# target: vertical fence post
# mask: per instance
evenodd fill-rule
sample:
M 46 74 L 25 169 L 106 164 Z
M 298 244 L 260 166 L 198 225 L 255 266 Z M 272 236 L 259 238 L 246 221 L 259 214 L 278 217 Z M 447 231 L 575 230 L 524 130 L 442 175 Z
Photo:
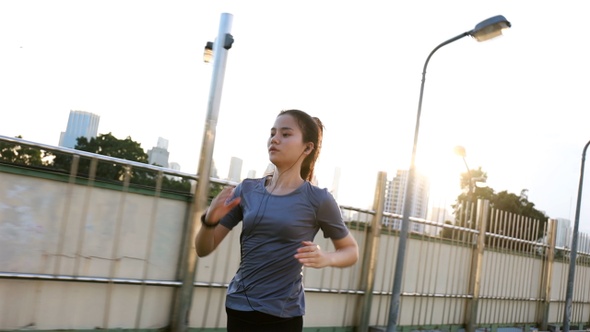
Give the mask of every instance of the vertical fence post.
M 370 233 L 366 234 L 365 248 L 363 258 L 363 265 L 361 269 L 361 286 L 365 290 L 365 294 L 361 299 L 361 306 L 359 312 L 360 314 L 358 331 L 368 331 L 369 321 L 371 311 L 372 295 L 374 287 L 375 272 L 381 227 L 383 216 L 387 175 L 385 172 L 379 172 L 377 182 L 373 206 L 375 213 L 372 220 L 370 228 Z
M 481 273 L 485 243 L 486 226 L 489 213 L 489 201 L 478 199 L 477 214 L 476 218 L 478 229 L 477 242 L 473 252 L 470 274 L 469 288 L 468 292 L 472 295 L 472 299 L 467 301 L 466 320 L 466 332 L 475 332 L 477 322 L 478 304 L 480 292 Z
M 541 276 L 541 295 L 542 301 L 539 305 L 539 309 L 537 315 L 537 323 L 542 331 L 548 331 L 548 316 L 550 307 L 552 275 L 556 241 L 557 220 L 553 219 L 549 219 L 549 223 L 547 228 L 546 243 L 547 247 L 544 253 L 543 266 L 543 270 Z
M 209 181 L 218 116 L 228 51 L 233 42 L 233 38 L 230 34 L 233 16 L 224 12 L 221 16 L 217 39 L 214 44 L 214 51 L 213 70 L 208 104 L 208 108 L 198 170 L 198 180 L 193 201 L 191 205 L 182 247 L 181 258 L 178 269 L 178 274 L 182 284 L 175 294 L 171 317 L 170 331 L 175 332 L 187 332 L 189 325 L 189 317 L 192 301 L 197 258 L 194 239 L 200 225 L 198 221 L 201 214 L 206 209 L 207 199 L 209 192 Z

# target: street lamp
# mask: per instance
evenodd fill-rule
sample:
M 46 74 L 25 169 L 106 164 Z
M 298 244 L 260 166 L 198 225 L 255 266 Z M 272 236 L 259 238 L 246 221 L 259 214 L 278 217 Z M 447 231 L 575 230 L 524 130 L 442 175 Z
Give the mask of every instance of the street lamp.
M 563 328 L 563 332 L 569 332 L 572 307 L 572 302 L 576 260 L 580 213 L 582 192 L 584 175 L 585 158 L 586 152 L 590 144 L 589 140 L 583 149 L 579 182 L 576 207 L 574 226 L 572 238 L 569 267 L 567 284 Z
M 204 61 L 212 60 L 213 66 L 208 105 L 198 170 L 198 179 L 191 206 L 190 219 L 186 228 L 184 242 L 182 250 L 185 254 L 179 264 L 182 264 L 181 287 L 177 289 L 170 319 L 170 332 L 188 332 L 188 321 L 193 295 L 197 258 L 194 243 L 199 218 L 206 209 L 207 199 L 209 192 L 209 181 L 216 130 L 228 52 L 234 41 L 233 37 L 230 33 L 233 19 L 233 15 L 229 13 L 222 13 L 221 15 L 218 33 L 215 43 L 208 42 L 205 47 Z
M 470 208 L 473 204 L 473 197 L 475 194 L 475 188 L 480 187 L 481 183 L 486 183 L 486 177 L 474 177 L 473 173 L 467 163 L 466 158 L 466 149 L 462 146 L 456 146 L 454 149 L 455 154 L 461 157 L 467 170 L 468 182 L 468 189 L 467 196 L 468 202 L 467 206 L 465 210 L 465 214 L 467 221 L 464 225 L 470 225 L 471 219 L 470 213 L 471 208 Z
M 419 130 L 419 126 L 427 66 L 432 55 L 440 48 L 455 41 L 467 36 L 471 36 L 478 41 L 484 41 L 501 35 L 504 29 L 511 27 L 511 23 L 505 19 L 501 14 L 487 19 L 476 25 L 474 29 L 465 32 L 442 43 L 433 49 L 426 59 L 423 69 L 415 130 L 412 154 L 405 191 L 405 196 L 402 223 L 399 240 L 392 294 L 387 332 L 395 332 L 398 318 L 401 290 L 401 285 L 407 240 L 409 229 L 409 215 L 411 210 L 415 172 L 415 160 Z
M 472 172 L 467 163 L 466 158 L 466 149 L 462 146 L 456 146 L 454 149 L 455 154 L 461 157 L 464 163 L 467 170 L 468 182 L 468 190 L 467 197 L 468 201 L 465 210 L 465 215 L 463 219 L 466 223 L 462 226 L 471 228 L 471 219 L 470 215 L 471 211 L 471 205 L 473 204 L 474 184 L 474 180 Z
M 213 52 L 214 43 L 209 41 L 208 41 L 205 46 L 203 56 L 203 60 L 205 63 L 209 63 L 212 62 L 214 53 Z
M 204 47 L 203 60 L 205 63 L 209 63 L 213 61 L 214 57 L 214 45 L 216 45 L 212 42 L 208 41 Z M 223 49 L 228 50 L 232 47 L 234 40 L 233 36 L 229 33 L 225 33 L 223 36 Z
M 466 151 L 464 147 L 462 146 L 456 146 L 454 149 L 455 154 L 461 157 L 464 163 L 467 170 L 467 174 L 469 178 L 468 191 L 469 194 L 472 194 L 473 188 L 473 177 L 471 171 L 471 170 L 468 165 L 466 159 Z

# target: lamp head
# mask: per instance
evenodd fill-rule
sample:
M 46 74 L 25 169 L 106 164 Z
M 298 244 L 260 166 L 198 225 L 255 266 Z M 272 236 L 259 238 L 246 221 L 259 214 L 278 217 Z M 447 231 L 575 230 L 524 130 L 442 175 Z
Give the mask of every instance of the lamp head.
M 205 63 L 209 63 L 212 61 L 213 57 L 213 49 L 214 43 L 212 42 L 207 42 L 205 47 L 204 50 L 203 59 Z
M 459 156 L 465 158 L 466 156 L 466 151 L 464 147 L 462 146 L 455 146 L 454 149 L 454 153 Z
M 503 30 L 511 27 L 511 22 L 507 21 L 505 17 L 501 15 L 498 15 L 487 19 L 477 24 L 474 29 L 469 34 L 479 42 L 488 40 L 496 37 L 502 35 Z

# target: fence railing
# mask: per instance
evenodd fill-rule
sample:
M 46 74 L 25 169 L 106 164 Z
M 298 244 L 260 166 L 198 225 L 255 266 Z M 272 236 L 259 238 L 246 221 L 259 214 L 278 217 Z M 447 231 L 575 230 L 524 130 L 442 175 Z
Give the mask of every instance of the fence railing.
M 31 164 L 26 157 L 0 162 L 0 330 L 165 329 L 169 327 L 173 308 L 182 300 L 177 291 L 182 285 L 185 231 L 189 222 L 196 176 L 170 169 L 0 136 L 0 161 L 10 148 L 30 155 L 43 150 L 45 162 Z M 546 330 L 549 325 L 559 325 L 563 316 L 569 255 L 567 247 L 555 246 L 556 230 L 554 219 L 547 224 L 493 209 L 484 201 L 462 203 L 470 215 L 459 212 L 455 225 L 411 218 L 418 231 L 410 234 L 404 271 L 398 326 L 408 329 L 472 330 L 479 327 L 535 327 Z M 304 269 L 307 310 L 305 324 L 307 330 L 352 331 L 387 325 L 398 244 L 398 226 L 401 216 L 383 211 L 385 173 L 377 176 L 374 208 L 370 209 L 341 206 L 342 215 L 361 248 L 361 259 L 355 266 L 343 269 Z M 191 329 L 215 331 L 225 328 L 224 300 L 226 288 L 239 264 L 239 226 L 233 230 L 212 255 L 198 260 L 188 321 Z M 582 330 L 590 321 L 590 255 L 582 250 L 578 255 L 571 322 Z M 331 249 L 331 242 L 319 236 L 315 239 L 323 247 Z M 209 179 L 213 186 L 232 183 L 216 179 Z M 589 238 L 581 234 L 582 249 Z

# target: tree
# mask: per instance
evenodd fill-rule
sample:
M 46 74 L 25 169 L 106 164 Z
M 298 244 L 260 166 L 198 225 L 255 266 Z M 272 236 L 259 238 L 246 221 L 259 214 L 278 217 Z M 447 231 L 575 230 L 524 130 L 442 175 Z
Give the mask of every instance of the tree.
M 493 200 L 493 188 L 477 186 L 478 183 L 483 183 L 487 182 L 487 173 L 483 171 L 481 167 L 477 169 L 473 169 L 468 172 L 461 173 L 460 177 L 459 186 L 463 191 L 457 198 L 456 203 L 452 205 L 456 219 L 456 224 L 462 227 L 467 226 L 467 222 L 473 215 L 477 200 L 480 199 Z
M 148 163 L 148 156 L 142 148 L 141 149 L 140 143 L 133 141 L 129 136 L 124 139 L 118 139 L 112 135 L 112 132 L 107 134 L 101 134 L 95 138 L 91 138 L 90 141 L 85 137 L 78 137 L 75 149 L 108 156 L 144 163 Z
M 481 168 L 468 172 L 462 173 L 460 183 L 462 189 L 468 189 L 458 196 L 456 202 L 453 206 L 457 225 L 464 226 L 469 217 L 465 215 L 466 208 L 462 208 L 471 201 L 476 202 L 478 198 L 490 201 L 490 206 L 496 210 L 514 214 L 529 220 L 529 222 L 515 223 L 510 227 L 503 227 L 502 221 L 495 220 L 493 216 L 489 216 L 486 230 L 491 232 L 495 230 L 502 231 L 503 235 L 524 240 L 532 241 L 543 236 L 544 227 L 547 222 L 548 218 L 543 212 L 536 209 L 534 204 L 528 200 L 528 189 L 521 190 L 520 195 L 513 194 L 506 191 L 502 191 L 497 193 L 490 187 L 481 187 L 473 186 L 470 195 L 469 185 L 472 178 L 481 177 L 487 180 L 487 173 L 483 172 Z M 520 228 L 513 227 L 518 224 Z
M 103 134 L 89 140 L 85 137 L 78 137 L 75 149 L 92 153 L 143 163 L 147 163 L 148 157 L 139 144 L 128 137 L 122 140 L 116 138 L 111 133 Z M 135 183 L 140 182 L 145 175 L 144 171 L 134 171 L 125 165 L 118 165 L 115 163 L 102 163 L 97 166 L 95 177 L 98 179 L 112 181 L 123 181 L 127 171 Z M 73 161 L 71 154 L 58 154 L 53 162 L 53 166 L 68 173 Z M 91 160 L 87 158 L 83 157 L 79 162 L 77 174 L 80 176 L 89 177 Z
M 448 227 L 444 227 L 440 232 L 440 237 L 447 239 L 452 239 L 454 233 L 452 228 Z M 451 221 L 447 220 L 443 223 L 446 225 L 453 225 Z
M 535 204 L 528 200 L 527 189 L 523 189 L 519 195 L 505 191 L 500 192 L 494 196 L 494 198 L 491 202 L 491 206 L 498 210 L 513 213 L 522 217 L 528 218 L 535 223 L 524 223 L 518 228 L 502 229 L 504 235 L 526 240 L 533 241 L 539 238 L 543 237 L 544 227 L 549 219 L 544 212 L 540 211 L 535 208 Z M 491 220 L 488 229 L 495 227 L 494 220 Z
M 0 142 L 0 161 L 8 163 L 25 165 L 28 166 L 43 166 L 49 163 L 48 158 L 52 155 L 49 152 L 39 149 L 15 143 L 5 142 Z M 15 137 L 23 139 L 21 135 L 20 135 Z
M 210 182 L 209 187 L 209 193 L 208 200 L 208 204 L 211 204 L 212 200 L 223 190 L 224 186 L 220 184 Z
M 89 140 L 85 137 L 78 137 L 75 149 L 101 155 L 147 164 L 148 162 L 148 156 L 141 147 L 140 143 L 134 141 L 129 137 L 122 139 L 118 139 L 110 133 L 106 134 L 101 134 L 95 138 Z M 137 187 L 155 188 L 159 174 L 158 171 L 131 167 L 127 165 L 118 164 L 115 162 L 107 162 L 103 161 L 98 164 L 96 169 L 95 178 L 100 181 L 114 182 L 119 183 L 125 180 L 125 176 L 129 176 L 129 182 Z M 185 179 L 177 179 L 164 176 L 162 178 L 161 190 L 166 191 L 184 193 L 190 193 L 191 185 L 189 180 Z M 53 164 L 55 168 L 59 169 L 65 172 L 69 172 L 73 159 L 72 155 L 68 154 L 59 154 L 55 159 Z M 90 177 L 91 159 L 83 156 L 79 161 L 77 175 L 83 177 Z

